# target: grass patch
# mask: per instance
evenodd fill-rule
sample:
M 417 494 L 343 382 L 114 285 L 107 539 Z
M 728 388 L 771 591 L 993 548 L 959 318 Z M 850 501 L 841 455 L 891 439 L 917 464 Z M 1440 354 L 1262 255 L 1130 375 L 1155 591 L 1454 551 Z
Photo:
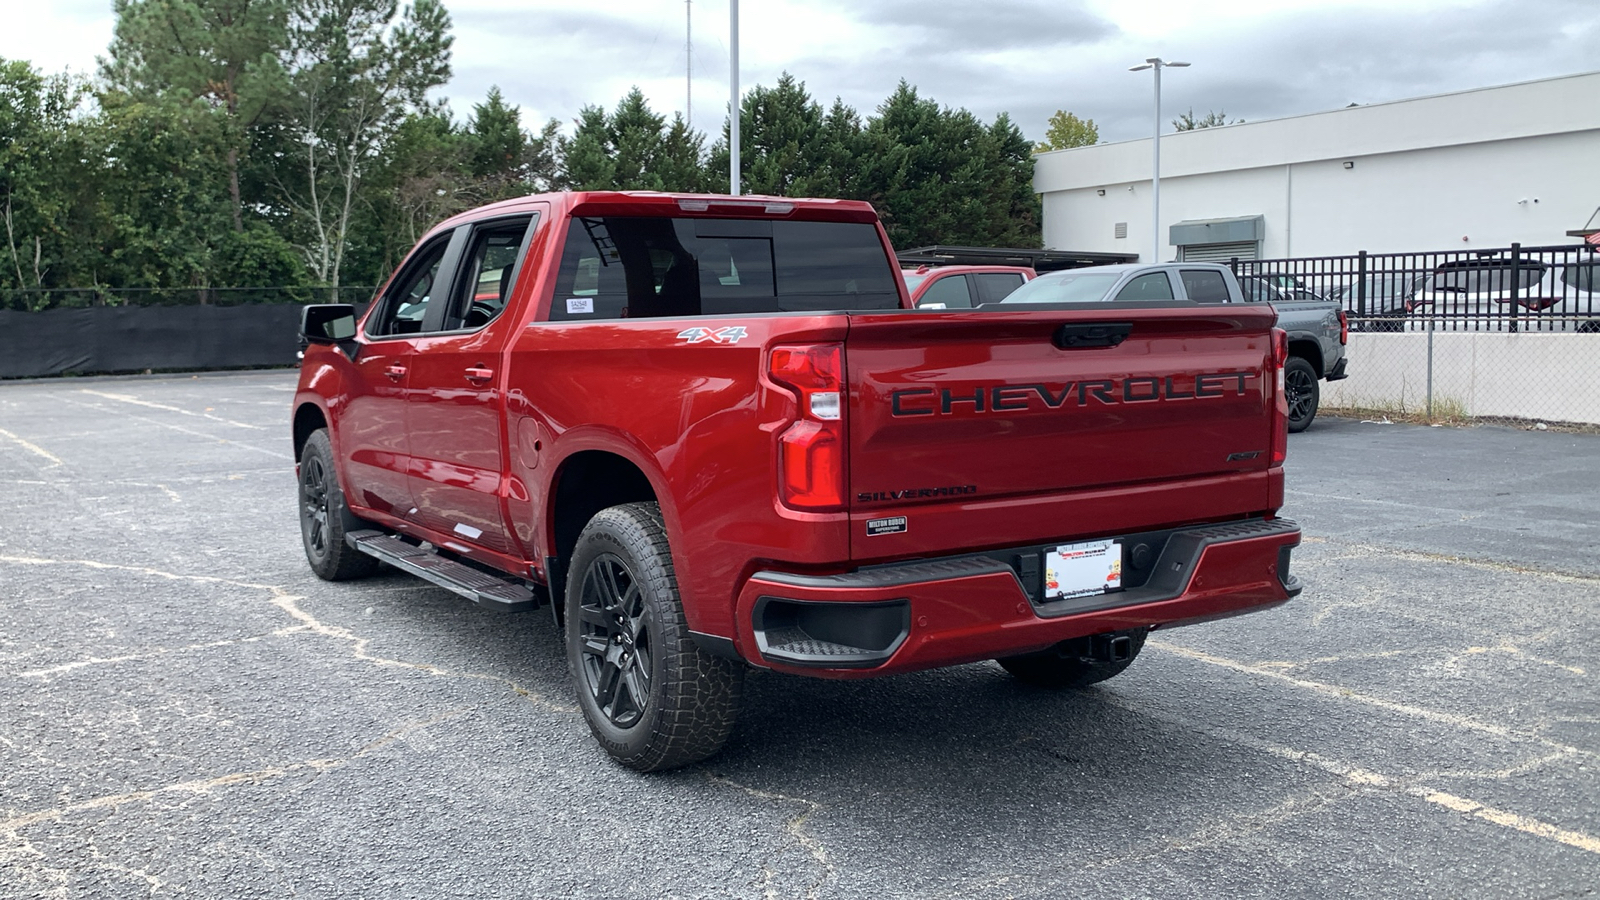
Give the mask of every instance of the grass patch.
M 1411 424 L 1469 426 L 1477 421 L 1468 411 L 1464 401 L 1455 397 L 1442 396 L 1433 398 L 1431 410 L 1425 400 L 1409 401 L 1403 397 L 1398 400 L 1390 398 L 1347 398 L 1344 405 L 1324 407 L 1322 411 L 1330 415 L 1353 418 L 1386 420 Z

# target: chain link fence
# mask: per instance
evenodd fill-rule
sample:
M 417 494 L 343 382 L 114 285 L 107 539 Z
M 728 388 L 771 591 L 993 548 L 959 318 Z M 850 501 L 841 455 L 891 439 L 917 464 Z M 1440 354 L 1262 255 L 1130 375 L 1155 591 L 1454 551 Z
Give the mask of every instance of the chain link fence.
M 1490 418 L 1600 426 L 1600 255 L 1592 244 L 1529 248 L 1516 244 L 1499 249 L 1232 261 L 1247 294 L 1278 301 L 1329 299 L 1339 302 L 1349 317 L 1349 378 L 1322 384 L 1321 408 L 1330 412 L 1436 421 Z

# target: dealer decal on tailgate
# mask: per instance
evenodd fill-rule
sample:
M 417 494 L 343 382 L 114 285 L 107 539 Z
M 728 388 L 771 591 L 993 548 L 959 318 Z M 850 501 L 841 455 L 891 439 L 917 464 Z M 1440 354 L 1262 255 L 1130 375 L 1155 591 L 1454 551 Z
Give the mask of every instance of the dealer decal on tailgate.
M 868 536 L 902 533 L 907 532 L 908 522 L 906 515 L 867 520 L 866 525 L 866 532 Z

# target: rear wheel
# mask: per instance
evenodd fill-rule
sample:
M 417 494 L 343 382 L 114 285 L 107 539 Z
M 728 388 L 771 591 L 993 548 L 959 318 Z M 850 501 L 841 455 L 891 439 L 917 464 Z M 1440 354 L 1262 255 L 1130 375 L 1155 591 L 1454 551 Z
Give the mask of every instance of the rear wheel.
M 345 534 L 368 526 L 350 513 L 334 467 L 330 441 L 326 429 L 319 429 L 310 436 L 303 448 L 300 461 L 299 498 L 300 521 L 304 548 L 311 568 L 321 578 L 332 581 L 353 579 L 371 575 L 377 570 L 379 561 L 350 547 L 345 540 Z
M 1288 405 L 1288 429 L 1292 434 L 1304 431 L 1311 423 L 1317 412 L 1319 400 L 1319 384 L 1317 374 L 1311 363 L 1302 357 L 1290 356 L 1285 368 L 1285 383 Z
M 1115 635 L 1101 635 L 1065 641 L 1043 651 L 998 660 L 1001 666 L 1020 681 L 1035 686 L 1056 689 L 1085 687 L 1114 677 L 1129 667 L 1144 645 L 1148 629 L 1137 629 Z M 1096 649 L 1097 642 L 1107 642 L 1114 637 L 1127 637 L 1127 644 L 1119 648 L 1126 654 L 1116 659 L 1109 659 Z
M 608 753 L 621 764 L 640 771 L 671 769 L 704 759 L 719 751 L 733 730 L 745 669 L 734 661 L 707 655 L 694 643 L 684 618 L 664 524 L 657 503 L 630 503 L 602 510 L 587 524 L 577 540 L 567 580 L 565 625 L 569 664 L 575 677 L 578 702 L 592 733 Z

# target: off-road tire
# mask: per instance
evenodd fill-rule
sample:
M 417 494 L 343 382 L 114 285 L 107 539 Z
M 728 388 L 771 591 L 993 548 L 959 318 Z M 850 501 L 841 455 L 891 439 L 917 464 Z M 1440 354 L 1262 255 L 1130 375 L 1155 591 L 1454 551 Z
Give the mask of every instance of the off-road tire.
M 310 567 L 322 579 L 332 581 L 349 580 L 373 575 L 379 567 L 377 560 L 350 547 L 344 538 L 347 532 L 373 527 L 350 513 L 338 480 L 329 438 L 326 429 L 318 429 L 307 440 L 300 456 L 298 498 L 303 544 Z
M 578 537 L 566 578 L 565 621 L 567 653 L 581 710 L 598 743 L 620 764 L 644 773 L 689 765 L 718 753 L 728 738 L 736 719 L 745 670 L 741 663 L 704 653 L 692 639 L 684 617 L 664 523 L 656 503 L 630 503 L 604 509 L 590 520 Z
M 1309 361 L 1302 357 L 1290 356 L 1285 367 L 1285 386 L 1289 408 L 1288 429 L 1289 433 L 1300 433 L 1310 426 L 1317 413 L 1320 395 L 1319 381 L 1316 371 Z
M 1118 662 L 1101 661 L 1086 655 L 1090 646 L 1088 639 L 1063 642 L 1043 651 L 997 660 L 1004 669 L 1017 679 L 1029 685 L 1053 689 L 1086 687 L 1106 680 L 1119 674 L 1129 667 L 1137 657 L 1145 642 L 1148 630 L 1140 629 L 1129 634 L 1132 646 L 1129 658 Z

